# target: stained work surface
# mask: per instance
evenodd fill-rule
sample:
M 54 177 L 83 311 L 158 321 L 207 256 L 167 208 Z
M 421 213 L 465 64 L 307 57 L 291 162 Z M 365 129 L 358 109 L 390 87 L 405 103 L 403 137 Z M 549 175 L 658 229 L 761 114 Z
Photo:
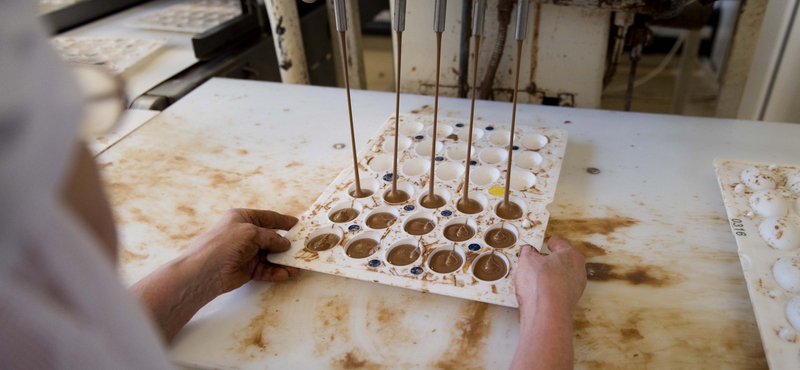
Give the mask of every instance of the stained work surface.
M 702 132 L 674 141 L 657 130 L 694 125 L 669 117 L 633 115 L 635 120 L 616 113 L 521 106 L 521 124 L 561 127 L 571 132 L 547 234 L 568 237 L 587 258 L 589 282 L 574 319 L 576 369 L 660 369 L 687 368 L 763 369 L 767 366 L 735 247 L 709 160 L 706 166 L 700 159 L 712 156 L 713 140 Z M 124 259 L 120 270 L 129 284 L 176 255 L 231 207 L 267 208 L 300 215 L 348 163 L 348 150 L 334 150 L 332 144 L 349 142 L 349 134 L 330 127 L 346 128 L 346 108 L 341 108 L 340 90 L 214 79 L 99 156 L 121 234 Z M 284 284 L 251 284 L 217 299 L 199 313 L 176 339 L 169 350 L 176 362 L 218 368 L 259 369 L 414 369 L 500 369 L 509 366 L 518 338 L 517 310 L 304 271 L 297 280 Z M 354 92 L 357 109 L 357 139 L 366 142 L 394 105 L 394 94 Z M 479 115 L 489 121 L 505 120 L 508 106 L 498 103 L 481 103 Z M 463 117 L 469 101 L 442 99 L 443 115 Z M 424 109 L 430 98 L 405 96 L 406 111 Z M 698 123 L 724 137 L 733 127 L 706 120 Z M 782 132 L 770 144 L 781 156 L 794 153 L 775 140 L 792 137 L 791 132 Z M 694 148 L 692 153 L 657 162 L 679 148 Z M 599 175 L 587 174 L 586 167 L 601 168 Z M 660 129 L 648 127 L 652 120 Z

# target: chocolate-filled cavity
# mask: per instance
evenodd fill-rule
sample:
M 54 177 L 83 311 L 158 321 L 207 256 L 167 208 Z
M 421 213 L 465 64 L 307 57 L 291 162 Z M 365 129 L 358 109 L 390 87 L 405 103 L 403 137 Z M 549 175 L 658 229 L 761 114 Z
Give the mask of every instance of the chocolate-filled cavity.
M 486 254 L 480 257 L 474 262 L 473 271 L 474 276 L 479 279 L 485 281 L 495 281 L 504 278 L 508 272 L 508 266 L 505 260 L 500 256 L 491 252 L 490 254 Z
M 516 243 L 517 239 L 516 235 L 510 230 L 501 227 L 490 230 L 486 233 L 485 240 L 488 245 L 494 248 L 502 249 L 507 248 L 512 246 Z
M 510 201 L 507 202 L 503 201 L 497 205 L 496 209 L 496 213 L 498 217 L 509 220 L 513 220 L 521 218 L 523 215 L 523 211 L 521 207 L 514 202 Z
M 338 235 L 331 233 L 325 233 L 327 234 L 322 234 L 310 239 L 307 244 L 305 248 L 306 250 L 314 252 L 326 251 L 334 247 L 339 243 L 341 239 Z
M 373 229 L 384 229 L 389 227 L 393 225 L 397 220 L 397 216 L 391 213 L 387 212 L 380 212 L 378 213 L 374 213 L 368 216 L 366 220 L 366 225 Z
M 349 257 L 357 259 L 365 258 L 370 256 L 377 252 L 379 248 L 379 241 L 373 239 L 367 238 L 363 238 L 358 240 L 353 241 L 347 248 L 346 253 Z
M 426 208 L 433 209 L 442 207 L 446 204 L 446 200 L 442 196 L 435 194 L 432 195 L 426 194 L 420 198 L 420 205 Z
M 404 230 L 408 233 L 412 235 L 423 235 L 428 233 L 432 231 L 436 226 L 435 222 L 429 219 L 424 217 L 420 217 L 407 221 L 405 225 Z
M 462 197 L 456 204 L 456 208 L 461 212 L 467 214 L 475 214 L 479 213 L 483 211 L 483 207 L 480 202 L 474 199 Z
M 385 192 L 383 197 L 386 202 L 392 204 L 396 204 L 405 202 L 410 199 L 410 195 L 406 192 L 402 190 L 398 189 L 394 191 L 390 189 L 386 192 Z
M 476 233 L 475 229 L 466 223 L 457 223 L 455 224 L 451 224 L 445 227 L 443 232 L 443 236 L 450 241 L 459 242 L 465 241 L 470 239 L 474 237 Z
M 358 217 L 360 213 L 356 209 L 352 208 L 345 208 L 333 212 L 330 216 L 330 220 L 337 223 L 342 223 L 351 221 Z
M 358 190 L 354 189 L 349 192 L 349 195 L 354 198 L 365 198 L 373 195 L 375 193 L 371 190 L 363 187 L 361 189 L 361 194 L 358 194 Z
M 403 244 L 395 247 L 390 250 L 386 258 L 388 263 L 395 266 L 403 266 L 410 265 L 418 259 L 420 255 L 420 249 L 417 245 L 411 244 Z
M 454 250 L 450 249 L 442 249 L 434 252 L 429 261 L 429 267 L 434 271 L 438 273 L 444 274 L 453 272 L 459 269 L 463 263 L 463 259 L 461 255 Z

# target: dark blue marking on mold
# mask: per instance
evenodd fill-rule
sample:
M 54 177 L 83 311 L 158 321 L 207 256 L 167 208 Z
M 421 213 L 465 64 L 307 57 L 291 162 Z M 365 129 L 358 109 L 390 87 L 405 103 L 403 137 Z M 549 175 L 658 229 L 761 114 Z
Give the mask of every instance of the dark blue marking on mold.
M 355 225 L 350 225 L 348 228 L 348 230 L 352 231 L 356 231 L 360 230 L 360 227 L 361 226 L 353 224 Z
M 492 126 L 488 126 L 487 125 L 486 130 L 490 131 L 494 130 L 494 127 Z
M 392 173 L 388 173 L 383 176 L 383 180 L 388 182 L 392 181 L 393 174 Z
M 473 160 L 471 162 L 470 160 L 470 165 L 477 165 L 477 161 Z
M 438 157 L 435 157 L 435 161 L 443 161 L 444 159 L 444 158 L 440 156 L 436 156 Z
M 377 267 L 381 265 L 381 261 L 380 261 L 376 259 L 372 259 L 374 260 L 370 260 L 368 263 L 369 266 L 375 268 L 373 267 Z
M 447 217 L 452 216 L 453 212 L 449 210 L 445 210 L 441 212 L 441 215 L 445 217 Z
M 481 247 L 480 245 L 476 243 L 473 243 L 468 246 L 469 251 L 470 250 L 473 251 L 477 251 L 481 249 Z
M 419 135 L 415 136 L 415 139 L 418 140 L 423 140 L 424 138 L 424 136 L 422 135 Z
M 421 274 L 423 271 L 424 270 L 420 267 L 412 267 L 410 271 L 412 274 L 417 275 Z
M 402 208 L 406 211 L 413 211 L 415 209 L 414 205 L 406 205 Z
M 455 126 L 459 128 L 461 128 L 465 126 L 463 123 L 457 123 Z
M 514 150 L 519 150 L 519 146 L 516 146 L 516 145 L 511 148 Z

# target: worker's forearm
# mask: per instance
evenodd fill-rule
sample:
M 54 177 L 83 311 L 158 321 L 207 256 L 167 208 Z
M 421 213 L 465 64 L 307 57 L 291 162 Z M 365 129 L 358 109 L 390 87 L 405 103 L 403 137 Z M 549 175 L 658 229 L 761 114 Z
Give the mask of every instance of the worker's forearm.
M 193 316 L 198 310 L 217 296 L 216 282 L 207 274 L 202 273 L 202 256 L 195 256 L 184 254 L 161 267 L 135 284 L 131 289 L 146 309 L 161 330 L 167 342 L 170 342 L 177 333 Z
M 535 369 L 550 370 L 573 369 L 572 312 L 559 307 L 543 304 L 532 312 L 521 313 L 520 322 L 520 339 L 510 368 L 516 370 L 530 370 Z

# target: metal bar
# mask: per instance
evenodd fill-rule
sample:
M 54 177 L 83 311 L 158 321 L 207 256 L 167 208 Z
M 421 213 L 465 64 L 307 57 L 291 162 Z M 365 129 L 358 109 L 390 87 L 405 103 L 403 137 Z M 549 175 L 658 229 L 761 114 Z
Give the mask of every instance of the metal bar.
M 333 0 L 335 18 L 336 30 L 341 32 L 347 31 L 348 28 L 347 21 L 346 9 L 345 0 Z
M 524 40 L 526 36 L 529 4 L 529 0 L 518 0 L 518 4 L 517 11 L 515 36 L 516 40 Z
M 403 32 L 405 29 L 406 5 L 406 0 L 395 0 L 394 21 L 393 28 L 395 32 Z
M 446 0 L 435 0 L 434 11 L 434 32 L 439 33 L 443 33 L 445 29 L 446 9 Z
M 483 35 L 484 27 L 484 23 L 486 7 L 486 0 L 476 0 L 476 3 L 473 9 L 473 13 L 472 26 L 473 36 L 479 36 Z
M 468 93 L 467 81 L 468 77 L 469 65 L 470 40 L 471 30 L 471 21 L 470 21 L 473 5 L 473 0 L 462 0 L 462 18 L 460 36 L 459 61 L 459 67 L 457 83 L 457 96 L 460 98 L 466 98 Z

